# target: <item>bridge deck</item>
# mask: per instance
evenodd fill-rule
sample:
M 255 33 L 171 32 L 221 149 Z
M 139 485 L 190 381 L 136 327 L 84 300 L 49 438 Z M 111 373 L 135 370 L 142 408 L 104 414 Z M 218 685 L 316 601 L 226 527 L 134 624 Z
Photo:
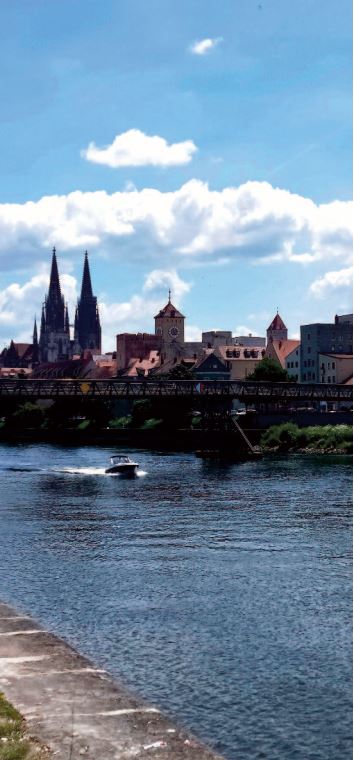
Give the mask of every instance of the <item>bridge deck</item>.
M 247 381 L 192 381 L 156 380 L 128 381 L 113 378 L 108 380 L 62 379 L 4 379 L 0 380 L 0 398 L 10 398 L 27 400 L 69 398 L 113 399 L 125 399 L 167 397 L 225 399 L 238 399 L 249 402 L 260 401 L 266 402 L 283 400 L 306 401 L 341 401 L 352 402 L 353 394 L 353 386 L 343 385 L 259 382 Z

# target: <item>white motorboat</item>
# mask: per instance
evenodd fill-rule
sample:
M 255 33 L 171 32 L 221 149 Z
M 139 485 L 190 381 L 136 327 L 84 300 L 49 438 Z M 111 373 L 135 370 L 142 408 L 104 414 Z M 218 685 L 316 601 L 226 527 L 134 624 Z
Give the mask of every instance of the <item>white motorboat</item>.
M 129 456 L 122 454 L 118 455 L 112 455 L 110 459 L 111 465 L 105 471 L 106 474 L 124 474 L 135 475 L 136 471 L 139 467 L 139 464 L 131 460 Z

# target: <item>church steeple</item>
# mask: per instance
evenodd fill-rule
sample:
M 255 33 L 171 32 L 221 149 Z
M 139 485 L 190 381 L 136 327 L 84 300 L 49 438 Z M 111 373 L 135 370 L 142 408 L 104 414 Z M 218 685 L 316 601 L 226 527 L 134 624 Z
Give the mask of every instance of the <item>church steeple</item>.
M 66 303 L 65 310 L 65 324 L 64 328 L 66 333 L 70 336 L 70 329 L 69 318 L 68 307 Z
M 81 293 L 78 302 L 75 317 L 74 338 L 82 350 L 88 349 L 95 350 L 100 353 L 101 351 L 101 329 L 97 303 L 97 298 L 93 295 L 87 250 L 84 257 L 84 262 Z
M 70 358 L 71 354 L 69 319 L 68 310 L 61 292 L 60 282 L 55 248 L 53 248 L 52 255 L 50 278 L 48 293 L 45 298 L 42 310 L 40 334 L 39 346 L 40 360 L 47 362 Z
M 52 261 L 51 266 L 50 281 L 48 295 L 48 299 L 55 297 L 59 300 L 61 297 L 61 293 L 59 275 L 56 254 L 56 249 L 57 248 L 53 247 L 52 254 Z
M 35 315 L 34 321 L 33 338 L 33 344 L 38 344 L 38 337 L 37 326 L 36 317 Z
M 34 320 L 33 338 L 32 359 L 32 364 L 34 364 L 38 363 L 39 359 L 39 351 L 38 336 L 37 327 L 36 316 Z
M 88 259 L 88 254 L 85 250 L 84 264 L 82 281 L 81 294 L 81 299 L 86 298 L 92 298 L 93 294 L 91 280 L 89 264 Z

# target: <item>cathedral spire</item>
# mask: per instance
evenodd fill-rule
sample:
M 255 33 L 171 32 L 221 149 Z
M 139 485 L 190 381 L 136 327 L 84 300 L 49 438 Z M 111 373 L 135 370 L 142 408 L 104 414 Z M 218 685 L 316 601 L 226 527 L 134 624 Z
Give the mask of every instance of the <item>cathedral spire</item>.
M 81 293 L 78 302 L 75 316 L 74 337 L 82 351 L 86 349 L 95 349 L 99 354 L 101 350 L 101 329 L 97 303 L 97 298 L 93 295 L 88 257 L 87 251 L 85 252 Z
M 33 338 L 33 344 L 38 344 L 38 335 L 37 326 L 36 317 L 35 315 L 34 321 Z
M 57 296 L 61 297 L 61 293 L 59 277 L 57 261 L 56 254 L 56 249 L 57 248 L 53 247 L 52 256 L 51 270 L 50 277 L 49 291 L 48 296 Z
M 93 294 L 91 280 L 89 264 L 88 259 L 88 254 L 85 250 L 84 264 L 82 282 L 81 295 L 81 299 L 88 298 L 92 298 Z
M 39 350 L 38 337 L 37 326 L 36 317 L 35 315 L 34 322 L 33 335 L 32 356 L 32 364 L 37 364 L 39 360 Z
M 65 310 L 65 319 L 64 330 L 70 337 L 70 328 L 69 319 L 68 306 L 66 303 Z

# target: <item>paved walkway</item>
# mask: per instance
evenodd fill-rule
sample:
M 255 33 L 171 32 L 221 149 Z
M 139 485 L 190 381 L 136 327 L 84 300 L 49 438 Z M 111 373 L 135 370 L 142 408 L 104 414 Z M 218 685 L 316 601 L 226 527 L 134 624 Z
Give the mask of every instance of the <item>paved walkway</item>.
M 30 618 L 19 613 L 9 606 L 0 602 L 0 689 L 26 719 L 30 734 L 52 750 L 54 757 L 60 760 L 150 760 L 215 760 L 219 757 L 202 745 L 193 737 L 180 729 L 156 709 L 132 696 L 113 680 L 106 671 L 99 669 L 54 635 L 44 630 Z

